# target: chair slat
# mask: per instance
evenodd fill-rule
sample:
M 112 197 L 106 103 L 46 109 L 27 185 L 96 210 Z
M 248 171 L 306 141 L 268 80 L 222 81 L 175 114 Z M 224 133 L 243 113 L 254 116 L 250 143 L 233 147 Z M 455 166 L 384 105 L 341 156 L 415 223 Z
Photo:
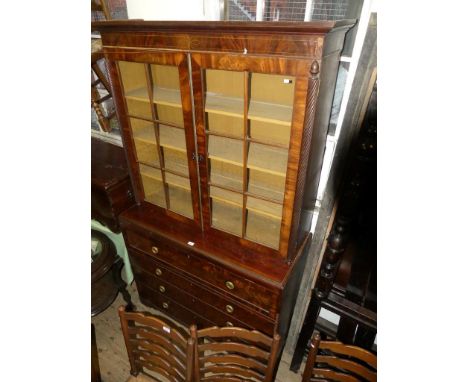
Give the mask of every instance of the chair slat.
M 239 378 L 232 376 L 221 376 L 223 377 L 217 376 L 209 376 L 211 377 L 202 378 L 201 381 L 206 382 L 245 382 L 245 380 L 241 378 Z
M 159 374 L 162 375 L 170 381 L 173 382 L 182 382 L 183 380 L 177 378 L 172 375 L 166 370 L 156 365 L 145 363 L 141 363 L 137 361 L 138 362 L 140 366 Z
M 148 364 L 160 367 L 167 371 L 171 375 L 179 379 L 185 379 L 184 375 L 186 370 L 181 371 L 170 362 L 167 360 L 160 357 L 149 354 L 150 355 L 143 353 L 139 353 L 137 360 L 142 363 L 143 367 Z
M 328 369 L 318 369 L 314 368 L 312 373 L 316 376 L 324 377 L 331 380 L 341 382 L 360 382 L 358 379 L 350 375 L 333 371 Z
M 134 328 L 130 327 L 129 332 L 130 338 L 131 338 L 137 341 L 141 340 L 144 341 L 153 341 L 160 344 L 162 340 L 166 344 L 171 347 L 171 351 L 179 353 L 184 356 L 185 354 L 184 350 L 187 344 L 181 343 L 183 344 L 175 343 L 161 332 L 150 331 L 150 330 L 139 328 Z
M 377 357 L 370 352 L 357 346 L 345 345 L 337 341 L 321 341 L 319 347 L 320 349 L 329 350 L 335 353 L 344 355 L 348 355 L 358 359 L 365 362 L 370 365 L 376 369 L 377 367 Z
M 232 364 L 254 369 L 262 373 L 266 373 L 267 366 L 254 359 L 242 357 L 241 356 L 228 354 L 229 355 L 210 355 L 199 358 L 200 366 L 204 366 L 206 363 L 227 364 Z
M 149 352 L 138 350 L 133 352 L 135 355 L 135 357 L 139 357 L 142 359 L 147 359 L 151 361 L 153 359 L 160 358 L 166 362 L 173 368 L 177 371 L 182 375 L 186 374 L 185 373 L 186 366 L 181 362 L 175 358 L 170 356 L 163 353 L 156 354 Z
M 186 358 L 186 356 L 181 350 L 168 340 L 164 338 L 159 338 L 157 337 L 152 339 L 152 341 L 147 341 L 142 339 L 138 339 L 130 338 L 129 343 L 133 349 L 142 348 L 151 351 L 159 351 L 159 347 L 163 347 L 164 349 L 169 350 L 172 355 L 182 360 Z
M 173 329 L 164 322 L 155 317 L 150 317 L 142 313 L 130 312 L 126 312 L 126 319 L 129 321 L 133 321 L 137 323 L 145 325 L 150 327 L 152 329 L 146 328 L 143 330 L 153 330 L 157 328 L 160 331 L 164 333 L 166 337 L 169 337 L 180 344 L 183 347 L 185 347 L 188 338 L 184 338 L 178 331 Z
M 216 343 L 203 344 L 199 345 L 198 348 L 200 352 L 206 351 L 219 352 L 226 351 L 230 351 L 240 353 L 248 356 L 261 358 L 267 360 L 270 354 L 256 347 L 232 342 L 220 342 Z
M 198 330 L 198 338 L 208 337 L 219 338 L 228 337 L 239 338 L 247 340 L 252 342 L 256 342 L 261 343 L 267 346 L 271 346 L 272 342 L 272 339 L 265 335 L 255 330 L 251 331 L 242 328 L 230 327 L 213 327 L 209 328 Z
M 236 375 L 261 381 L 263 381 L 265 376 L 252 370 L 234 366 L 212 365 L 201 369 L 200 370 L 202 376 L 212 372 L 213 376 L 219 375 L 220 376 L 225 376 L 226 374 L 231 375 Z
M 377 379 L 377 374 L 364 366 L 353 361 L 339 358 L 338 357 L 317 355 L 316 360 L 317 363 L 325 363 L 332 366 L 353 372 L 371 382 L 375 382 Z

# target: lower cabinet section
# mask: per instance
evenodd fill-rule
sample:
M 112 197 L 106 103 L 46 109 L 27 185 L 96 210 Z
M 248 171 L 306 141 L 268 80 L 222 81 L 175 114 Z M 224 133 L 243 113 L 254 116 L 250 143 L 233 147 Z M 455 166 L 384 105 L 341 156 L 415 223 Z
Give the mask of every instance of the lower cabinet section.
M 251 329 L 256 329 L 273 336 L 275 321 L 252 310 L 236 301 L 221 295 L 209 289 L 208 285 L 201 285 L 197 282 L 179 274 L 177 270 L 166 265 L 143 254 L 132 251 L 131 256 L 134 273 L 141 299 L 146 304 L 156 306 L 164 311 L 168 311 L 172 315 L 187 324 L 195 322 L 200 323 L 205 326 L 210 325 L 243 327 Z

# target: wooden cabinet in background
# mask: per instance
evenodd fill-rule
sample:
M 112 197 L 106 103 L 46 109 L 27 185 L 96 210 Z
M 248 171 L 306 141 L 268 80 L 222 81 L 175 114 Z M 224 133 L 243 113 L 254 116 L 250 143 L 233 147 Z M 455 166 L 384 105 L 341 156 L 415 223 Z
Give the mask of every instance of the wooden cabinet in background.
M 339 57 L 345 34 L 353 21 L 301 23 L 178 22 L 111 21 L 92 25 L 101 34 L 137 204 L 120 215 L 120 222 L 129 251 L 141 300 L 146 304 L 159 308 L 181 321 L 201 325 L 231 325 L 254 328 L 271 335 L 276 328 L 284 339 L 287 333 L 303 269 L 324 150 Z

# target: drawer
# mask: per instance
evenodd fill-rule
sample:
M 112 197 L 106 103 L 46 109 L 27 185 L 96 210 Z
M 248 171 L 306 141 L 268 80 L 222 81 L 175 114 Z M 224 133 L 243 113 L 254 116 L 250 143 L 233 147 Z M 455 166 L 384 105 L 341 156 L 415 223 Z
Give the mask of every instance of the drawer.
M 163 241 L 159 241 L 149 239 L 132 231 L 126 231 L 126 238 L 128 246 L 139 250 L 173 266 L 184 270 L 189 269 L 189 256 L 187 253 L 176 250 L 173 246 L 167 244 Z
M 223 313 L 194 297 L 169 284 L 165 284 L 165 290 L 163 293 L 153 289 L 146 284 L 142 283 L 143 280 L 140 279 L 140 285 L 143 285 L 149 292 L 149 297 L 154 303 L 156 305 L 163 308 L 162 311 L 167 311 L 169 316 L 171 314 L 171 310 L 180 310 L 181 307 L 187 311 L 192 312 L 192 316 L 187 317 L 199 322 L 201 318 L 212 325 L 223 326 L 232 326 L 241 327 L 249 329 L 254 329 L 253 327 Z M 194 313 L 198 317 L 192 317 Z M 138 277 L 136 280 L 138 286 Z M 177 311 L 175 315 L 177 318 Z M 195 323 L 193 321 L 189 323 Z
M 225 295 L 239 299 L 258 308 L 263 313 L 275 320 L 278 309 L 278 303 L 279 289 L 267 288 L 234 272 L 225 269 L 201 257 L 194 252 L 188 252 L 185 248 L 179 247 L 160 238 L 156 239 L 149 239 L 131 231 L 127 231 L 127 238 L 129 246 L 140 250 L 156 259 L 160 260 L 167 264 L 185 272 L 192 276 L 200 279 L 202 284 L 208 283 L 217 288 Z
M 137 287 L 141 302 L 146 305 L 152 307 L 185 324 L 187 327 L 192 324 L 196 324 L 200 328 L 210 327 L 210 326 L 216 325 L 205 318 L 198 315 L 165 296 L 162 296 L 146 286 L 137 280 Z
M 206 289 L 199 285 L 174 273 L 160 264 L 157 268 L 159 275 L 152 275 L 146 272 L 137 266 L 132 267 L 137 282 L 143 283 L 151 288 L 164 294 L 201 315 L 207 314 L 205 308 L 209 311 L 218 312 L 215 316 L 207 318 L 223 323 L 229 321 L 238 325 L 235 321 L 243 322 L 243 326 L 254 328 L 270 335 L 273 335 L 275 324 L 269 317 L 261 315 L 254 311 L 247 309 L 236 302 Z M 185 296 L 180 296 L 184 292 L 188 293 L 189 299 Z M 201 308 L 199 307 L 207 303 L 206 307 Z M 198 301 L 204 303 L 199 305 Z

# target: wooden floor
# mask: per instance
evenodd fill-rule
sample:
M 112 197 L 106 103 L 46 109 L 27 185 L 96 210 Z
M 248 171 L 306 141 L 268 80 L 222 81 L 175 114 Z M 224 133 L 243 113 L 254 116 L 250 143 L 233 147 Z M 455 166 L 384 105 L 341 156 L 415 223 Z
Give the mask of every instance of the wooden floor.
M 120 294 L 109 308 L 91 319 L 95 326 L 101 377 L 103 382 L 124 382 L 130 377 L 130 369 L 117 311 L 118 306 L 126 304 Z M 276 380 L 278 382 L 299 382 L 301 379 L 301 374 L 304 362 L 301 367 L 301 372 L 296 374 L 289 371 L 289 364 L 291 359 L 291 355 L 284 353 L 281 360 Z M 136 306 L 137 310 L 142 310 L 156 313 L 161 315 L 161 313 L 142 304 L 139 299 L 136 289 L 135 282 L 128 289 L 132 297 L 133 302 Z

